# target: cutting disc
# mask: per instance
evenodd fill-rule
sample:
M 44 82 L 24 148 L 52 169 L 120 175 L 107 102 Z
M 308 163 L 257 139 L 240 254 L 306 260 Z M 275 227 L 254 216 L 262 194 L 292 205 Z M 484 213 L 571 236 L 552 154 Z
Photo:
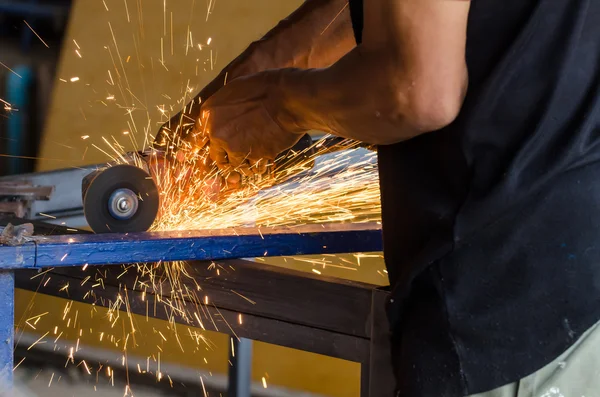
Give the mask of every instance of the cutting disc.
M 95 233 L 118 233 L 146 231 L 153 223 L 157 215 L 159 207 L 159 197 L 157 188 L 151 177 L 144 171 L 137 167 L 129 165 L 118 165 L 99 172 L 95 175 L 90 175 L 93 179 L 84 185 L 83 200 L 84 212 L 87 222 Z

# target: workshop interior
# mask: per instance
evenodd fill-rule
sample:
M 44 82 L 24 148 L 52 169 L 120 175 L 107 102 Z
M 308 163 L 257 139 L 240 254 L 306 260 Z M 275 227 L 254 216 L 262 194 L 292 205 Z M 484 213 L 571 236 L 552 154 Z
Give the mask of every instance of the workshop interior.
M 387 366 L 384 303 L 388 281 L 382 255 L 380 208 L 376 155 L 371 149 L 313 132 L 277 159 L 266 176 L 245 179 L 243 188 L 214 203 L 201 188 L 209 182 L 178 178 L 184 166 L 173 159 L 173 141 L 161 142 L 162 127 L 233 58 L 301 4 L 302 0 L 0 0 L 0 293 L 3 297 L 0 336 L 8 343 L 0 348 L 4 396 L 197 396 L 352 397 L 379 396 L 390 383 Z

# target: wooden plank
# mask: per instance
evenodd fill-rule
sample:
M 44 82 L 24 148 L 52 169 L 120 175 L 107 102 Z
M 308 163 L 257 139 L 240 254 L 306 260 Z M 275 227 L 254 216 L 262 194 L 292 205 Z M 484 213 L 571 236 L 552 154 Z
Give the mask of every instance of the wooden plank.
M 245 260 L 220 261 L 217 265 L 207 262 L 195 262 L 188 265 L 187 272 L 191 278 L 181 277 L 179 281 L 191 291 L 196 291 L 198 286 L 203 289 L 199 294 L 200 298 L 208 296 L 210 303 L 222 308 L 246 314 L 256 315 L 365 338 L 370 336 L 371 293 L 377 286 L 276 267 Z M 134 269 L 124 273 L 121 267 L 107 267 L 96 267 L 103 276 L 104 285 L 127 286 L 128 290 L 134 289 L 134 282 L 138 290 L 143 283 L 154 283 L 157 289 L 163 290 L 163 297 L 175 299 L 170 293 L 171 286 L 165 277 L 157 271 L 152 281 L 148 280 L 148 276 L 143 277 Z M 61 278 L 66 277 L 81 280 L 91 274 L 97 274 L 95 270 L 84 273 L 78 269 L 56 268 L 51 272 Z
M 330 356 L 363 363 L 368 359 L 369 339 L 346 334 L 314 326 L 301 325 L 296 322 L 247 313 L 242 310 L 229 309 L 218 306 L 214 301 L 202 307 L 205 314 L 202 325 L 207 329 L 232 334 L 237 336 Z M 58 273 L 50 272 L 43 276 L 32 279 L 36 271 L 27 270 L 16 272 L 16 287 L 35 291 L 39 293 L 62 297 L 106 307 L 116 298 L 119 293 L 123 294 L 123 289 L 106 283 L 103 288 L 94 288 L 94 294 L 89 294 L 90 287 L 80 287 L 80 277 L 64 275 L 65 269 L 57 269 Z M 147 293 L 144 301 L 141 292 L 128 289 L 129 307 L 133 314 L 147 315 L 147 302 L 153 302 L 152 294 Z M 156 315 L 150 313 L 153 317 L 165 320 L 169 320 L 166 310 L 157 310 Z M 189 301 L 184 301 L 185 308 L 191 311 L 197 311 L 196 303 Z M 179 317 L 173 319 L 183 324 L 199 326 L 199 324 L 191 324 Z M 69 282 L 68 296 L 66 291 L 58 290 Z M 242 313 L 243 323 L 239 324 L 238 318 Z M 327 313 L 328 308 L 323 307 L 319 310 Z M 52 278 L 46 284 L 47 277 Z

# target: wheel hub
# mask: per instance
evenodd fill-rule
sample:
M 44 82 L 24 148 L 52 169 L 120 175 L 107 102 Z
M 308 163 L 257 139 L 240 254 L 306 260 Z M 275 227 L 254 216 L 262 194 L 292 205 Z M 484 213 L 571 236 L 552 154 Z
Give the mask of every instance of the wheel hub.
M 121 219 L 119 220 L 129 219 L 134 216 L 138 208 L 138 197 L 132 190 L 125 188 L 121 188 L 114 191 L 111 195 L 108 201 L 109 213 L 116 219 Z

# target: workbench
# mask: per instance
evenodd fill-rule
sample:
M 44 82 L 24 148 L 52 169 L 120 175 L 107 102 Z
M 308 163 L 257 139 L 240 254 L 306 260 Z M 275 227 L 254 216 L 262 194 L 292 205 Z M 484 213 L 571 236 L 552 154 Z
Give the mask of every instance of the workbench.
M 37 236 L 32 241 L 16 246 L 0 246 L 0 291 L 3 301 L 0 311 L 0 376 L 4 386 L 12 383 L 14 321 L 13 316 L 14 286 L 44 294 L 59 296 L 59 284 L 69 283 L 69 299 L 105 306 L 118 295 L 121 285 L 136 285 L 118 265 L 145 262 L 189 261 L 193 277 L 201 282 L 203 290 L 211 298 L 211 305 L 206 307 L 217 321 L 204 323 L 205 328 L 230 334 L 237 354 L 231 356 L 229 396 L 249 397 L 249 340 L 257 340 L 361 363 L 361 396 L 377 397 L 391 395 L 390 361 L 384 305 L 387 293 L 375 286 L 279 268 L 240 258 L 382 251 L 380 224 L 365 224 L 306 225 L 295 227 L 263 228 L 245 228 L 205 231 L 157 232 L 117 235 L 80 234 Z M 79 287 L 84 276 L 80 266 L 96 266 L 105 276 L 103 288 L 94 291 L 94 302 L 90 301 L 89 287 Z M 129 310 L 133 313 L 147 315 L 147 308 L 140 290 L 128 290 Z M 236 270 L 217 277 L 208 269 L 211 261 L 218 261 Z M 55 282 L 41 285 L 40 278 L 31 277 L 44 268 Z M 168 319 L 163 311 L 157 311 L 156 318 Z M 245 319 L 242 325 L 237 320 L 241 313 Z M 235 291 L 248 299 L 241 299 Z

